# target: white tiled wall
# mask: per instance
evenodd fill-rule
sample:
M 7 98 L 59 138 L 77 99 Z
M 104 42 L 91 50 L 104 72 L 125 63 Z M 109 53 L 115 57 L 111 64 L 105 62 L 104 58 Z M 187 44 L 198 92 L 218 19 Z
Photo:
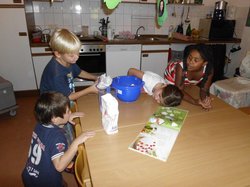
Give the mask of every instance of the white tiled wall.
M 53 31 L 55 28 L 62 27 L 67 28 L 76 33 L 81 32 L 81 26 L 85 25 L 89 26 L 89 34 L 93 34 L 93 31 L 99 30 L 100 25 L 99 19 L 109 17 L 111 27 L 115 29 L 115 33 L 117 34 L 122 31 L 129 31 L 134 34 L 137 28 L 141 25 L 145 27 L 145 31 L 140 30 L 140 34 L 168 34 L 168 29 L 170 25 L 177 26 L 181 21 L 180 17 L 183 9 L 184 9 L 184 16 L 183 20 L 185 20 L 187 12 L 188 6 L 176 5 L 168 5 L 168 18 L 163 26 L 159 28 L 156 23 L 156 4 L 123 3 L 120 3 L 117 8 L 113 10 L 109 10 L 103 5 L 101 0 L 66 0 L 63 2 L 56 2 L 51 5 L 47 2 L 39 2 L 35 1 L 33 2 L 35 14 L 35 21 L 36 25 L 41 27 L 42 29 L 49 28 Z M 205 18 L 207 14 L 213 11 L 213 6 L 190 6 L 190 16 L 192 28 L 198 28 L 199 18 Z M 176 12 L 176 17 L 173 17 L 172 15 L 174 8 Z

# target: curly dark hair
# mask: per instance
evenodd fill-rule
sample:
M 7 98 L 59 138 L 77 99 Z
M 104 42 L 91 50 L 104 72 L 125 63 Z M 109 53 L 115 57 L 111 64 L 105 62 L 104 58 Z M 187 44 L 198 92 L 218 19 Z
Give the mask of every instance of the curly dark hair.
M 163 106 L 167 106 L 171 107 L 180 105 L 181 102 L 183 98 L 183 94 L 181 90 L 176 86 L 174 85 L 170 85 L 171 84 L 167 85 L 167 86 L 163 88 L 162 94 L 163 102 L 162 104 Z
M 199 84 L 200 87 L 203 87 L 208 78 L 208 77 L 212 72 L 213 74 L 214 60 L 213 55 L 213 51 L 211 47 L 211 46 L 203 44 L 195 44 L 197 45 L 192 45 L 186 46 L 185 50 L 184 48 L 183 61 L 183 71 L 186 72 L 187 70 L 187 59 L 191 51 L 195 50 L 198 51 L 203 60 L 208 62 L 206 68 L 205 74 L 203 79 Z M 185 78 L 184 76 L 183 79 Z

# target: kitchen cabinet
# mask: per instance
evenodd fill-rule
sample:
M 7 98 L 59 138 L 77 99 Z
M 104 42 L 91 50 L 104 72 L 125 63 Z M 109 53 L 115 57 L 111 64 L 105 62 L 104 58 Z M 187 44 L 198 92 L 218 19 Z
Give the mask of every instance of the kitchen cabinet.
M 141 70 L 144 71 L 151 71 L 163 77 L 164 76 L 164 72 L 168 62 L 168 59 L 169 45 L 142 45 L 141 60 Z
M 24 0 L 1 0 L 0 5 L 5 4 L 11 5 L 22 4 L 23 5 L 24 4 Z
M 140 0 L 140 3 L 145 3 L 156 4 L 156 0 Z
M 129 2 L 134 2 L 139 3 L 139 0 L 122 0 L 122 2 L 126 2 L 124 3 Z
M 35 75 L 36 79 L 36 84 L 38 90 L 40 86 L 41 77 L 43 72 L 43 71 L 45 67 L 51 59 L 53 55 L 51 49 L 48 47 L 33 47 L 31 48 L 32 52 L 32 56 L 34 68 Z
M 135 68 L 140 69 L 140 60 L 141 50 L 141 46 L 140 44 L 137 44 L 133 45 L 106 45 L 106 72 L 108 76 L 114 77 L 123 75 L 127 75 L 127 73 L 128 69 L 132 67 Z
M 63 2 L 65 0 L 31 0 L 33 1 L 44 2 L 48 2 L 52 3 L 57 2 Z
M 29 41 L 27 26 L 26 24 L 25 11 L 23 6 L 11 8 L 11 6 L 3 7 L 5 6 L 0 6 L 0 19 L 1 27 L 0 42 L 1 40 L 0 49 L 1 62 L 0 67 L 0 75 L 11 82 L 13 85 L 14 91 L 31 90 L 36 89 L 35 77 L 33 67 L 30 48 Z
M 147 3 L 152 4 L 156 4 L 156 0 L 123 0 L 121 1 L 125 3 L 128 2 L 141 3 Z

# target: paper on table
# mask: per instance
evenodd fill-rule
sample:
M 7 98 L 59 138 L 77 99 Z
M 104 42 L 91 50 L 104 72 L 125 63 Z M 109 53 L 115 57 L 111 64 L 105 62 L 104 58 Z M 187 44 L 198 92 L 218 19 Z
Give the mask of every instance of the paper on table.
M 142 130 L 133 142 L 129 145 L 129 149 L 149 156 L 163 161 L 166 161 L 169 155 L 176 140 L 180 130 L 187 115 L 188 111 L 187 111 L 172 107 L 159 107 L 157 111 L 152 115 Z

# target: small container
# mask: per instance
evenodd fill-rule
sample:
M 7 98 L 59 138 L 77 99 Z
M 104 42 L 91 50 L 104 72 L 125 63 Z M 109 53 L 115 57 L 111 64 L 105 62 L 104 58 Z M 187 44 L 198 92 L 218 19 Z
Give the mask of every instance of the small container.
M 48 43 L 50 40 L 50 35 L 48 34 L 42 34 L 41 39 L 42 42 L 44 43 Z

